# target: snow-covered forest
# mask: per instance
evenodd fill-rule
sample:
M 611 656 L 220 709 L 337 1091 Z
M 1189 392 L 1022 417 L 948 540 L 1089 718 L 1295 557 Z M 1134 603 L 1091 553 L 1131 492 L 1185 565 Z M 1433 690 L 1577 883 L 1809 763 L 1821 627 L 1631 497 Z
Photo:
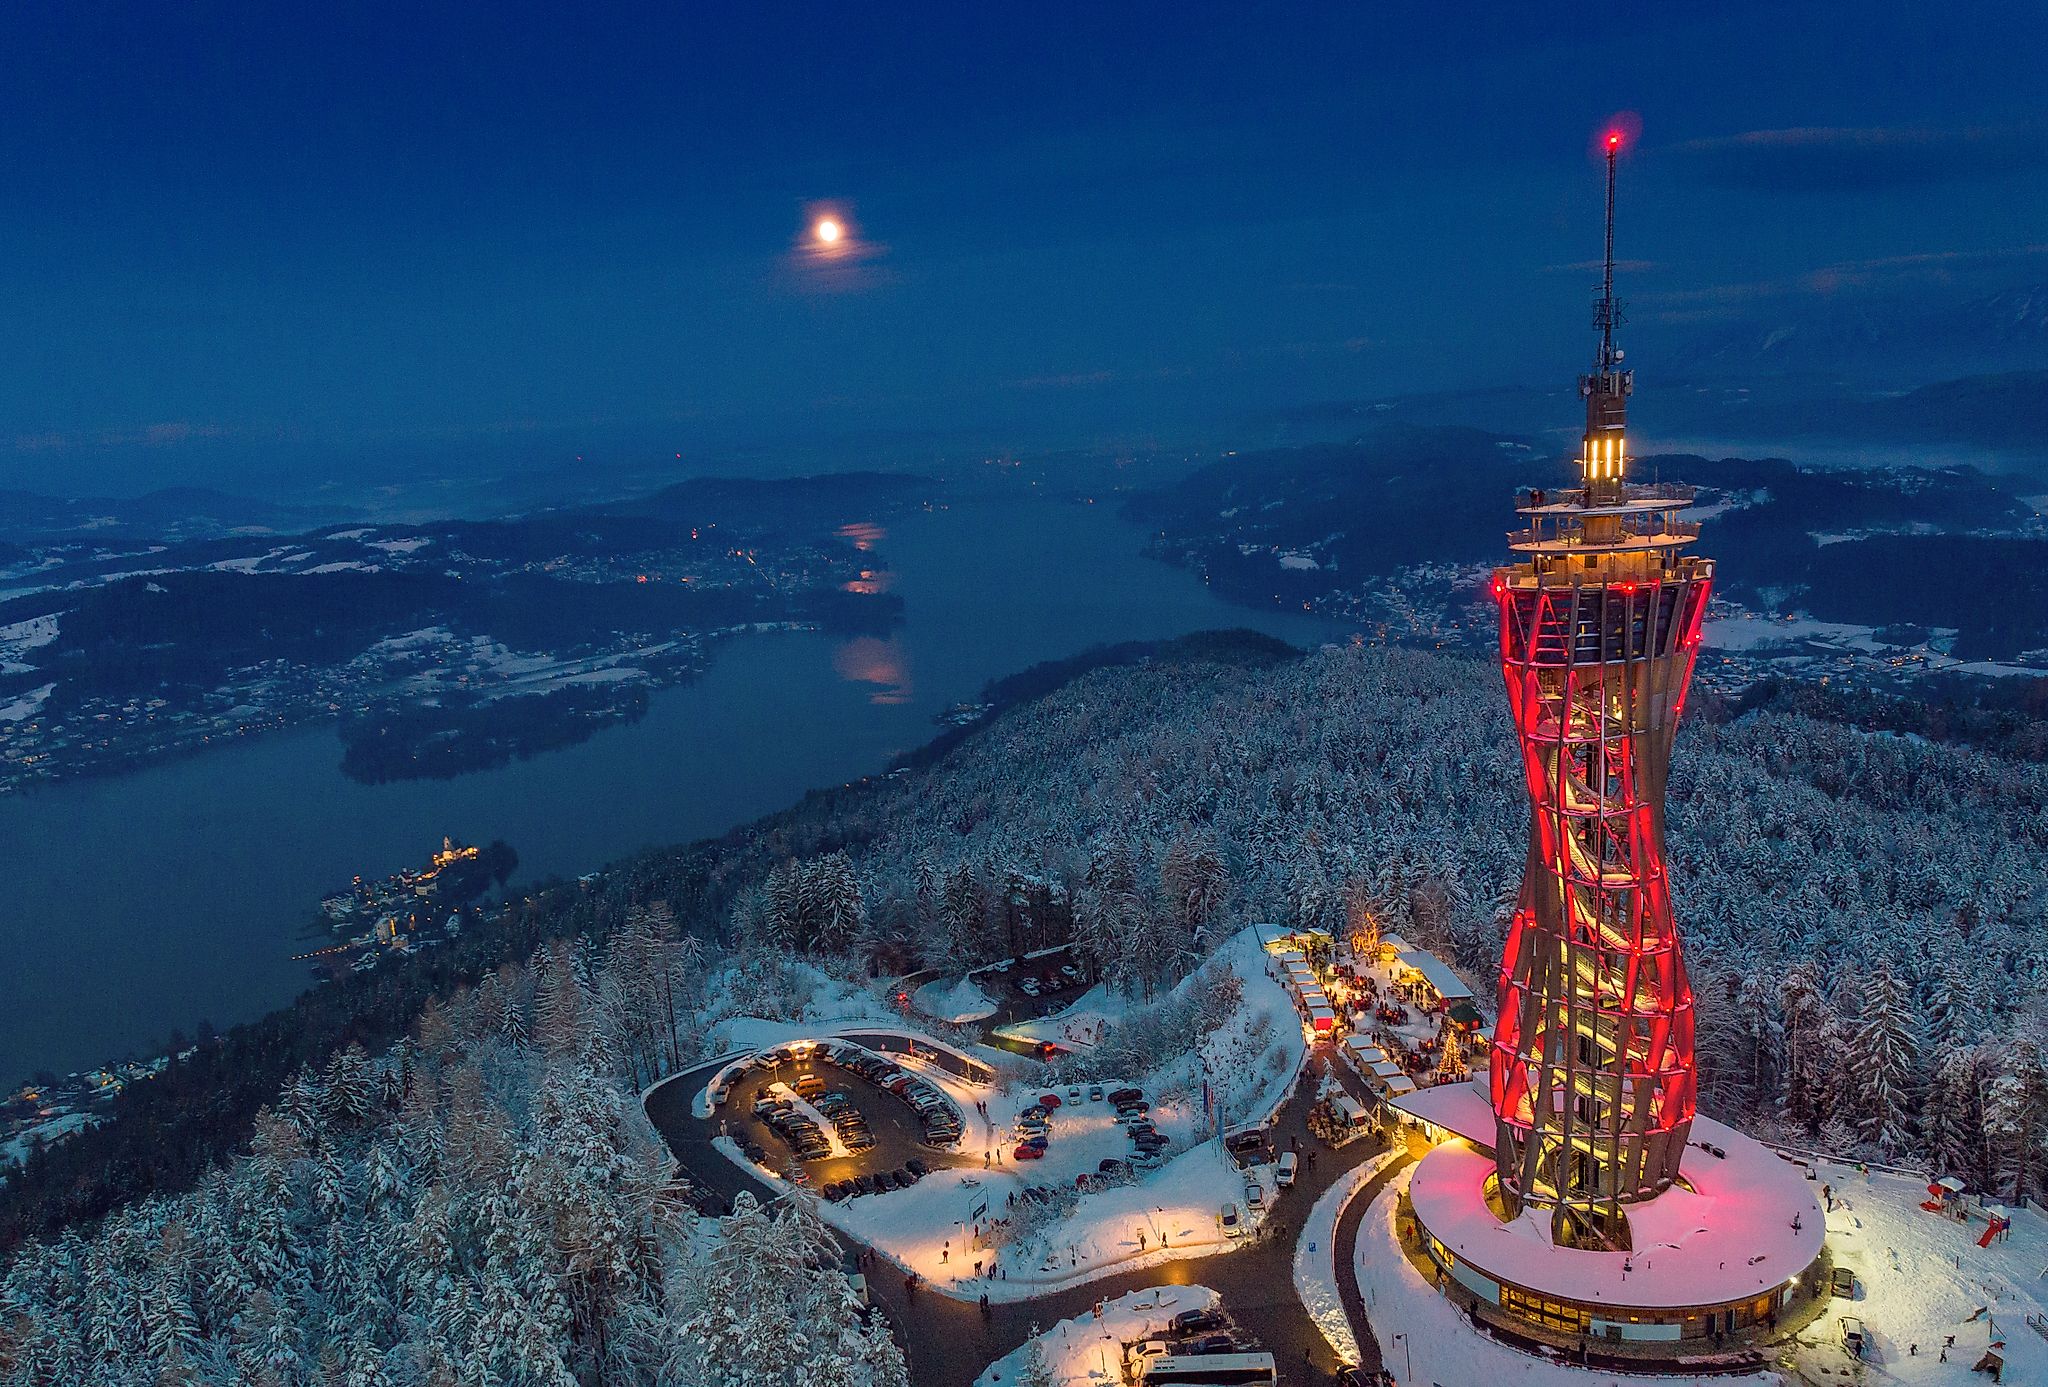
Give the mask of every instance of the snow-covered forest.
M 738 1007 L 787 1018 L 809 1005 L 795 950 L 841 979 L 965 965 L 1072 938 L 1107 982 L 1157 1003 L 1104 1045 L 1149 1051 L 1183 1021 L 1169 988 L 1233 930 L 1262 919 L 1341 927 L 1360 912 L 1449 954 L 1484 985 L 1521 869 L 1527 816 L 1497 674 L 1480 660 L 1354 647 L 1294 659 L 1177 657 L 1094 672 L 997 720 L 934 762 L 818 797 L 723 841 L 647 854 L 562 900 L 550 945 L 429 1003 L 402 1044 L 377 1057 L 350 1049 L 297 1077 L 258 1118 L 239 1158 L 189 1191 L 126 1204 L 100 1225 L 18 1250 L 0 1278 L 0 1382 L 347 1384 L 753 1382 L 898 1383 L 896 1347 L 858 1316 L 818 1221 L 804 1208 L 744 1206 L 722 1221 L 691 1212 L 634 1094 L 704 1052 L 712 1023 Z M 1674 889 L 1699 1005 L 1704 1107 L 1770 1136 L 1957 1175 L 2010 1196 L 2047 1186 L 2048 1064 L 2042 1049 L 2047 767 L 1769 709 L 1735 719 L 1702 698 L 1680 739 L 1669 790 Z
M 0 1279 L 0 1382 L 12 1387 L 194 1385 L 268 1387 L 575 1387 L 576 1383 L 884 1387 L 905 1382 L 902 1356 L 885 1326 L 862 1317 L 835 1245 L 807 1199 L 761 1206 L 742 1196 L 729 1218 L 699 1218 L 671 1177 L 671 1157 L 641 1110 L 630 1074 L 687 1059 L 704 980 L 698 950 L 658 910 L 637 912 L 602 951 L 565 940 L 421 1015 L 415 1037 L 376 1059 L 349 1048 L 318 1072 L 307 1070 L 257 1120 L 247 1155 L 182 1197 L 150 1199 L 117 1212 L 96 1231 L 22 1249 Z

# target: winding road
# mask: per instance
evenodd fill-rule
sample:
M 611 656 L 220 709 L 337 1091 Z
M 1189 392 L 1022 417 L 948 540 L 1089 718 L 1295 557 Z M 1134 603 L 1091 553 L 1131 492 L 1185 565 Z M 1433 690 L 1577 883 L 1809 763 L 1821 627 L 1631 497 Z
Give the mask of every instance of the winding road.
M 1325 1382 L 1340 1366 L 1296 1296 L 1292 1276 L 1293 1258 L 1303 1219 L 1319 1197 L 1346 1172 L 1387 1148 L 1384 1142 L 1369 1138 L 1332 1151 L 1309 1133 L 1305 1122 L 1319 1072 L 1327 1066 L 1351 1090 L 1359 1087 L 1328 1042 L 1317 1044 L 1304 1074 L 1273 1124 L 1275 1149 L 1297 1148 L 1303 1160 L 1295 1185 L 1279 1197 L 1255 1241 L 1234 1250 L 1098 1279 L 1027 1301 L 992 1304 L 984 1315 L 973 1301 L 957 1300 L 929 1288 L 911 1292 L 901 1276 L 879 1268 L 869 1277 L 870 1296 L 888 1317 L 905 1349 L 912 1379 L 919 1387 L 968 1387 L 989 1363 L 1021 1345 L 1036 1330 L 1089 1312 L 1098 1301 L 1156 1285 L 1200 1284 L 1215 1290 L 1239 1326 L 1275 1355 L 1284 1382 Z M 694 1117 L 690 1104 L 711 1064 L 688 1070 L 654 1089 L 646 1099 L 647 1114 L 693 1182 L 729 1200 L 743 1189 L 771 1199 L 782 1191 L 730 1161 L 712 1145 L 719 1123 Z M 1352 1266 L 1362 1215 L 1387 1181 L 1407 1162 L 1398 1158 L 1368 1181 L 1339 1218 L 1335 1249 L 1339 1289 L 1369 1371 L 1381 1365 L 1380 1350 L 1366 1318 Z

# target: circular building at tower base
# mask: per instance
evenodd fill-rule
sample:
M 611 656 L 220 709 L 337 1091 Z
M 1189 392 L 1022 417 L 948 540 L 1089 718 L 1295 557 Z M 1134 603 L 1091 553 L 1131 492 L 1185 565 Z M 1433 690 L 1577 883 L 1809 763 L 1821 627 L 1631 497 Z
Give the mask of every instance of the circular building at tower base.
M 1625 1346 L 1641 1354 L 1687 1354 L 1770 1335 L 1782 1318 L 1822 1292 L 1814 1272 L 1823 1252 L 1825 1221 L 1812 1185 L 1797 1168 L 1754 1140 L 1711 1119 L 1695 1118 L 1678 1183 L 1657 1197 L 1628 1205 L 1633 1251 L 1615 1252 L 1560 1246 L 1552 1240 L 1549 1210 L 1536 1206 L 1503 1220 L 1494 1198 L 1494 1116 L 1485 1094 L 1469 1084 L 1421 1090 L 1396 1102 L 1404 1120 L 1435 1142 L 1412 1174 L 1408 1196 L 1417 1236 L 1439 1280 L 1461 1288 L 1475 1315 L 1510 1332 L 1562 1345 Z

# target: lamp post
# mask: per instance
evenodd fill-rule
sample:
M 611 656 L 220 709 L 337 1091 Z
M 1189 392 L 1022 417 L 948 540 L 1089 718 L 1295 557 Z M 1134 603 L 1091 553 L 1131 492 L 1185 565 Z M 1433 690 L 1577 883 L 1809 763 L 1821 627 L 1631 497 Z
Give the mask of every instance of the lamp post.
M 1412 1364 L 1412 1356 L 1407 1333 L 1394 1333 L 1393 1339 L 1402 1343 L 1404 1351 L 1404 1381 L 1412 1379 L 1413 1375 Z

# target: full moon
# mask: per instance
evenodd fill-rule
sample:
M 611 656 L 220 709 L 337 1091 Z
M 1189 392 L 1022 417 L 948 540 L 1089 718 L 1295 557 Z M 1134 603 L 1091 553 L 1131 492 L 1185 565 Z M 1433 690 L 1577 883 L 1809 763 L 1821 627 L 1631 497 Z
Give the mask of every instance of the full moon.
M 829 245 L 839 242 L 844 233 L 842 225 L 837 221 L 829 218 L 818 222 L 815 228 L 815 235 L 819 242 Z

